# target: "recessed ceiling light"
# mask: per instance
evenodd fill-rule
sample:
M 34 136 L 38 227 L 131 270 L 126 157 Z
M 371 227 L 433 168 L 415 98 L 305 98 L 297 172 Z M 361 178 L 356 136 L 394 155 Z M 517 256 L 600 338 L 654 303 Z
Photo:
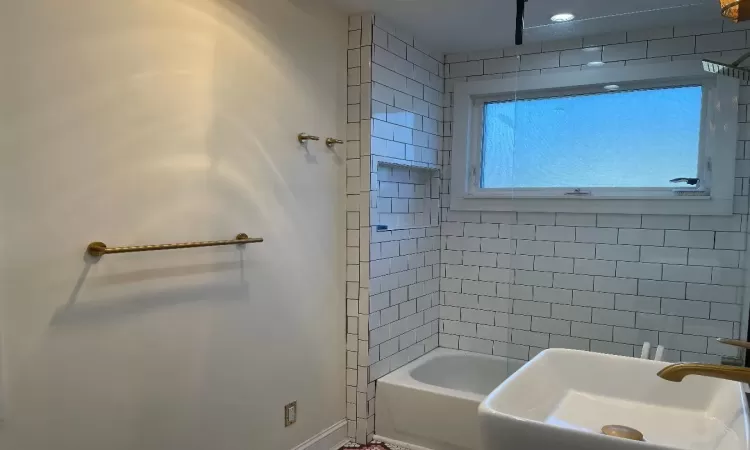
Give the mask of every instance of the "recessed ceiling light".
M 603 88 L 608 91 L 612 91 L 619 90 L 620 88 L 620 86 L 615 84 L 611 84 L 609 85 L 605 85 Z
M 570 13 L 562 13 L 554 15 L 549 19 L 553 22 L 566 22 L 571 21 L 575 19 L 575 15 L 574 15 Z
M 599 61 L 594 61 L 587 63 L 587 66 L 594 67 L 599 67 L 604 65 L 606 63 Z

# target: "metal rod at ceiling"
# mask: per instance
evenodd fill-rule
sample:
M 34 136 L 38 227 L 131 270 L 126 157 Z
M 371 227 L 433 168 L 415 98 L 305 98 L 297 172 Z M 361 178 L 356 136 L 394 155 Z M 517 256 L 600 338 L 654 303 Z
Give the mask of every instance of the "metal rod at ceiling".
M 517 0 L 516 30 L 515 35 L 515 45 L 522 45 L 523 43 L 524 13 L 525 15 L 525 3 L 529 0 Z

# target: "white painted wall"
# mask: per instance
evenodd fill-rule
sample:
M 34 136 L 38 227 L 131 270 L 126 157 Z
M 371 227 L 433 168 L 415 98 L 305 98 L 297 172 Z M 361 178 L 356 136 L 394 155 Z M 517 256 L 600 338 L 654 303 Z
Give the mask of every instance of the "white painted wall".
M 4 450 L 179 450 L 289 449 L 344 417 L 344 193 L 344 159 L 318 142 L 306 153 L 294 140 L 298 131 L 342 138 L 344 133 L 346 17 L 303 1 L 152 0 L 0 0 L 0 275 L 8 415 L 0 427 L 0 447 Z M 92 240 L 124 245 L 230 238 L 240 231 L 267 239 L 240 252 L 233 247 L 108 256 L 93 264 L 84 257 L 85 246 Z M 297 399 L 300 417 L 292 428 L 283 428 L 283 404 Z

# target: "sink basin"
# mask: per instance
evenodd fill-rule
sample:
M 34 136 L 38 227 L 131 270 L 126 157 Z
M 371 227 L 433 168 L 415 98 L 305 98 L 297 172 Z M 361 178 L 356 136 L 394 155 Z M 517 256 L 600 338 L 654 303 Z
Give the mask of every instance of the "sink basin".
M 667 382 L 655 374 L 668 363 L 564 349 L 550 349 L 541 353 L 505 381 L 480 404 L 479 415 L 483 450 L 549 449 L 564 450 L 640 449 L 727 450 L 748 450 L 747 400 L 739 383 L 705 377 L 687 376 L 682 383 Z M 603 435 L 601 431 L 605 425 L 618 425 L 632 428 L 642 433 L 644 442 Z

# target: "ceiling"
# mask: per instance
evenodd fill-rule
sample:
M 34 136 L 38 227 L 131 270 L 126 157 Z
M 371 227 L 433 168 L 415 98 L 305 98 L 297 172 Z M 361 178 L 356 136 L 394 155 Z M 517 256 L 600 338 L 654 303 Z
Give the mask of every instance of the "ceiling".
M 381 15 L 396 26 L 409 31 L 436 51 L 453 52 L 483 50 L 514 45 L 516 0 L 327 0 L 349 12 L 373 12 Z M 559 39 L 633 29 L 656 27 L 720 18 L 719 0 L 527 0 L 524 38 L 526 42 Z M 551 24 L 549 19 L 554 13 L 575 13 L 576 21 L 562 24 Z

